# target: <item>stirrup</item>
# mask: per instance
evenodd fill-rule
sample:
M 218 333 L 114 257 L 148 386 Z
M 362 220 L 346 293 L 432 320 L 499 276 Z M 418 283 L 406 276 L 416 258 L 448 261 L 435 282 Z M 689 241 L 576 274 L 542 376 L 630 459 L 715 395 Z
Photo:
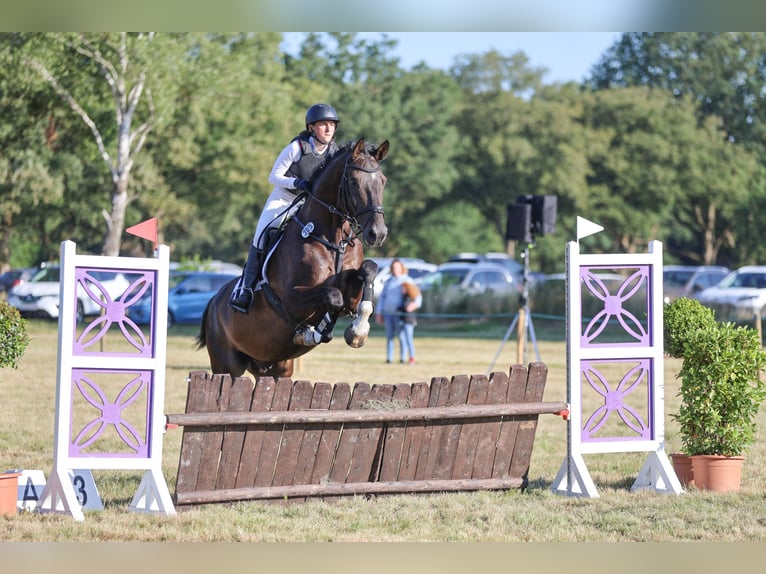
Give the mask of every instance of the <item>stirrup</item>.
M 243 287 L 238 290 L 236 296 L 233 295 L 229 302 L 231 308 L 244 314 L 248 314 L 254 298 L 254 294 L 252 289 L 248 287 Z M 239 299 L 245 296 L 249 297 L 246 304 Z

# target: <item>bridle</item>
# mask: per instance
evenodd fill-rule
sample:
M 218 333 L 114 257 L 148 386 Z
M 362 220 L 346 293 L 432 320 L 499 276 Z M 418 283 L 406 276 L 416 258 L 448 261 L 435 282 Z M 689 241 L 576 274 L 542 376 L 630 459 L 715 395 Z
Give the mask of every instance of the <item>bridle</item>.
M 338 217 L 344 222 L 348 222 L 352 231 L 337 244 L 332 243 L 317 235 L 313 234 L 314 226 L 312 222 L 303 223 L 296 215 L 292 218 L 302 227 L 301 234 L 305 239 L 310 238 L 319 242 L 336 252 L 341 260 L 348 245 L 353 245 L 356 238 L 363 233 L 365 226 L 373 222 L 371 217 L 364 225 L 360 225 L 358 218 L 362 215 L 370 212 L 384 214 L 383 205 L 368 205 L 357 211 L 353 209 L 353 197 L 351 191 L 350 179 L 348 174 L 349 170 L 358 170 L 370 174 L 382 171 L 380 165 L 368 167 L 351 163 L 351 152 L 346 158 L 338 188 L 337 205 L 333 205 L 324 201 L 312 193 L 305 193 L 307 197 L 323 206 L 333 215 Z

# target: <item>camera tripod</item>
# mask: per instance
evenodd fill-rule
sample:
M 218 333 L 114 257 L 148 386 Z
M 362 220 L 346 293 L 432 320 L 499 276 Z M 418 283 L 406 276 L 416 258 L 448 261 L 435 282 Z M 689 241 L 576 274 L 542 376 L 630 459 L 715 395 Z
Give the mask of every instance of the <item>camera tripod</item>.
M 515 327 L 517 327 L 517 364 L 526 364 L 526 348 L 527 334 L 532 342 L 536 354 L 536 358 L 539 363 L 540 355 L 535 332 L 529 308 L 529 254 L 530 244 L 526 244 L 523 255 L 524 265 L 522 287 L 522 291 L 519 302 L 519 309 L 512 320 L 506 332 L 498 350 L 487 370 L 487 374 L 490 374 L 505 344 L 509 338 Z

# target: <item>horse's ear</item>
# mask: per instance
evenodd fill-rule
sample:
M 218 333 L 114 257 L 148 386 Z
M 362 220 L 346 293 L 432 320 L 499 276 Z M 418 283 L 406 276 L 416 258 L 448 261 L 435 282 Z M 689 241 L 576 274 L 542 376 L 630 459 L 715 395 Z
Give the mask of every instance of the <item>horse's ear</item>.
M 389 149 L 389 141 L 385 140 L 375 151 L 375 157 L 378 162 L 382 161 L 387 156 Z
M 364 154 L 366 145 L 365 138 L 361 137 L 362 138 L 358 139 L 353 148 L 352 155 L 354 158 Z

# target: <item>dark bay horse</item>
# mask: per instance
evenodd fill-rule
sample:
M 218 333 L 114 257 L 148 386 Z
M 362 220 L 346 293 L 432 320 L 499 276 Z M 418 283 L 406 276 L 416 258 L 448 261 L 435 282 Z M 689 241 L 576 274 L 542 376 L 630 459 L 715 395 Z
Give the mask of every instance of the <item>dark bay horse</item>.
M 257 376 L 290 377 L 293 372 L 293 360 L 313 349 L 319 341 L 316 333 L 323 333 L 322 342 L 330 341 L 335 321 L 341 316 L 355 317 L 344 333 L 346 344 L 357 349 L 366 342 L 370 327 L 369 320 L 373 312 L 372 286 L 377 270 L 376 262 L 363 257 L 363 245 L 379 246 L 385 241 L 388 232 L 383 213 L 383 195 L 386 179 L 379 166 L 390 148 L 387 140 L 375 148 L 362 138 L 343 147 L 314 173 L 312 188 L 294 217 L 289 220 L 275 248 L 268 256 L 265 264 L 268 283 L 256 292 L 248 315 L 234 311 L 228 304 L 237 280 L 226 283 L 210 301 L 203 315 L 198 340 L 199 348 L 207 346 L 212 372 L 241 376 L 246 370 Z

